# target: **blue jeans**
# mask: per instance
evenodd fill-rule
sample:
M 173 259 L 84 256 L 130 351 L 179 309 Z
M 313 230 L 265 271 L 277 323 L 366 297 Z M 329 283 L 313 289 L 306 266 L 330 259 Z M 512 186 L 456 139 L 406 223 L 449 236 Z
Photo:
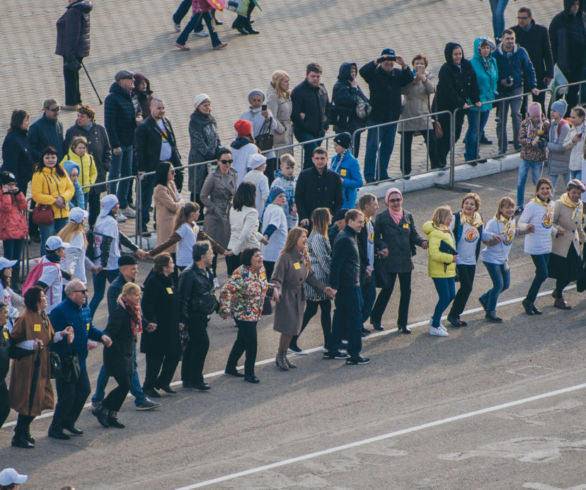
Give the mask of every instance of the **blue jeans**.
M 549 174 L 548 177 L 550 180 L 552 184 L 552 197 L 555 192 L 557 182 L 560 177 L 562 178 L 563 186 L 562 186 L 565 191 L 566 184 L 569 182 L 570 178 L 570 171 L 566 172 L 567 173 L 553 175 Z
M 526 299 L 531 303 L 534 303 L 538 293 L 541 285 L 547 279 L 548 275 L 548 264 L 550 256 L 548 252 L 547 254 L 531 255 L 531 257 L 535 266 L 535 276 L 528 291 Z
M 192 5 L 192 0 L 182 0 L 176 11 L 172 17 L 174 23 L 179 24 L 180 24 L 182 20 L 187 14 L 190 9 Z
M 468 123 L 468 129 L 465 138 L 465 160 L 468 161 L 474 160 L 479 158 L 478 149 L 479 145 L 479 141 L 482 135 L 490 114 L 490 111 L 470 110 L 467 111 Z
M 213 20 L 210 12 L 205 12 L 201 13 L 193 14 L 191 19 L 179 36 L 176 41 L 178 45 L 184 45 L 187 41 L 188 37 L 192 30 L 196 30 L 200 24 L 203 18 L 205 22 L 207 27 L 210 34 L 210 38 L 211 42 L 214 47 L 221 44 L 221 40 L 220 40 L 212 22 Z
M 524 201 L 525 187 L 526 182 L 529 171 L 531 168 L 532 179 L 534 186 L 540 177 L 541 177 L 543 164 L 542 162 L 536 162 L 532 161 L 522 160 L 518 170 L 517 191 L 517 206 L 523 206 Z
M 490 4 L 492 13 L 492 17 L 493 29 L 495 39 L 500 39 L 505 29 L 505 19 L 504 14 L 509 0 L 490 0 Z
M 366 148 L 364 171 L 364 175 L 367 182 L 371 182 L 375 180 L 382 180 L 389 179 L 387 169 L 394 146 L 397 124 L 390 124 L 390 125 L 368 130 Z M 368 121 L 366 126 L 372 126 L 378 124 L 372 121 Z M 377 153 L 378 155 L 378 169 L 377 166 Z
M 436 327 L 436 328 L 440 326 L 441 317 L 443 313 L 454 299 L 456 295 L 455 288 L 455 277 L 449 278 L 432 278 L 439 297 L 432 318 L 432 326 Z
M 122 147 L 122 153 L 118 155 L 112 153 L 111 168 L 108 176 L 108 180 L 112 180 L 132 175 L 133 150 L 133 146 Z M 110 184 L 109 193 L 117 195 L 121 209 L 124 209 L 128 207 L 128 192 L 132 183 L 132 179 L 128 179 L 117 183 Z
M 339 289 L 335 298 L 335 310 L 333 320 L 333 325 L 332 334 L 326 347 L 327 351 L 334 352 L 340 349 L 341 339 L 345 337 L 348 341 L 348 345 L 347 349 L 350 356 L 354 358 L 359 356 L 361 351 L 362 345 L 362 296 L 361 290 L 359 286 L 353 287 L 344 287 Z
M 102 300 L 105 292 L 106 282 L 112 283 L 118 275 L 118 270 L 108 270 L 104 269 L 97 275 L 93 274 L 93 280 L 94 294 L 90 302 L 89 307 L 93 318 L 94 314 Z
M 522 99 L 523 87 L 519 87 L 502 95 L 508 97 L 518 96 L 518 97 L 496 103 L 497 115 L 498 118 L 496 126 L 499 152 L 503 154 L 507 153 L 508 147 L 507 120 L 510 108 L 513 130 L 513 145 L 516 150 L 520 150 L 519 136 L 521 121 L 521 115 L 520 111 L 522 103 Z
M 55 218 L 53 223 L 49 225 L 39 225 L 39 229 L 41 237 L 40 250 L 41 256 L 45 254 L 45 244 L 48 238 L 56 234 L 68 224 L 68 218 Z
M 141 191 L 142 205 L 141 209 L 142 231 L 146 231 L 147 225 L 150 220 L 149 214 L 149 210 L 152 203 L 153 192 L 156 185 L 156 175 L 145 176 L 141 181 Z
M 315 142 L 304 144 L 303 147 L 304 154 L 303 169 L 305 169 L 313 167 L 312 156 L 314 149 L 321 145 L 321 141 L 315 141 Z M 323 134 L 317 137 L 309 133 L 297 132 L 296 131 L 295 136 L 300 143 L 306 141 L 313 140 L 319 137 L 323 136 Z
M 366 322 L 366 320 L 370 317 L 376 297 L 376 283 L 373 270 L 370 280 L 367 279 L 363 280 L 361 287 L 363 301 L 362 310 L 362 323 Z
M 581 170 L 570 170 L 570 178 L 572 179 L 576 179 L 581 180 L 582 178 L 582 174 Z
M 485 265 L 493 284 L 493 288 L 486 292 L 480 297 L 483 303 L 486 303 L 486 311 L 495 311 L 499 296 L 501 292 L 509 288 L 510 282 L 510 271 L 507 264 L 496 264 L 484 262 Z
M 134 369 L 132 376 L 130 392 L 135 398 L 135 405 L 138 406 L 146 400 L 146 396 L 143 392 L 137 371 L 136 352 L 136 348 L 133 355 Z M 102 366 L 97 380 L 95 393 L 92 398 L 92 403 L 101 402 L 105 396 L 105 390 L 110 377 L 106 375 L 104 366 Z

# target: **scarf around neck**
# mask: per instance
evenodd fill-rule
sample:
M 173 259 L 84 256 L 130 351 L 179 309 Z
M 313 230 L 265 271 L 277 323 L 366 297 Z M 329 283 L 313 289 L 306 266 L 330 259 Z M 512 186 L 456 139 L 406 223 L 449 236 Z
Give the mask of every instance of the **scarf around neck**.
M 475 212 L 472 217 L 467 215 L 462 211 L 460 211 L 460 222 L 462 223 L 466 222 L 467 223 L 471 226 L 475 228 L 477 228 L 483 224 L 482 219 L 479 213 Z
M 389 208 L 388 207 L 389 214 L 395 223 L 396 224 L 398 225 L 403 217 L 403 210 L 402 208 L 397 212 L 394 211 Z
M 577 202 L 572 201 L 569 197 L 567 192 L 560 197 L 560 202 L 564 205 L 568 207 L 573 210 L 572 214 L 571 219 L 575 218 L 577 213 L 582 210 L 583 204 L 581 200 Z
M 129 313 L 130 319 L 130 324 L 134 339 L 136 339 L 137 335 L 142 332 L 142 317 L 141 313 L 140 306 L 133 306 L 126 302 L 123 298 L 119 298 L 119 304 Z
M 551 205 L 551 199 L 547 201 L 543 201 L 540 197 L 536 195 L 534 198 L 532 198 L 530 202 L 533 202 L 539 204 L 540 206 L 547 207 L 547 212 L 551 214 L 553 211 L 553 209 Z

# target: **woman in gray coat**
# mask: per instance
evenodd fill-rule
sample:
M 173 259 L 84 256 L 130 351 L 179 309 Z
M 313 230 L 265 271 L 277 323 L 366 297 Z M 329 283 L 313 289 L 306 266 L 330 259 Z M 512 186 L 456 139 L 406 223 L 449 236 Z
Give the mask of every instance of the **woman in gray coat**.
M 278 70 L 273 73 L 271 82 L 267 91 L 267 104 L 268 108 L 275 118 L 278 127 L 273 132 L 274 136 L 273 141 L 273 147 L 276 148 L 293 144 L 293 137 L 291 116 L 292 110 L 291 91 L 289 87 L 290 76 L 284 71 Z M 280 158 L 283 153 L 292 153 L 291 149 L 276 152 L 276 158 Z
M 229 212 L 237 187 L 237 181 L 238 177 L 237 172 L 231 168 L 232 162 L 232 155 L 229 149 L 223 147 L 218 149 L 217 156 L 217 167 L 206 179 L 201 190 L 200 198 L 205 207 L 204 222 L 204 226 L 205 232 L 223 247 L 227 248 L 230 236 Z
M 200 94 L 195 97 L 194 104 L 195 109 L 190 118 L 189 127 L 190 143 L 189 164 L 201 162 L 208 162 L 215 159 L 216 153 L 220 145 L 220 140 L 215 119 L 211 114 L 212 111 L 210 97 L 206 94 Z M 191 200 L 197 202 L 201 207 L 200 192 L 208 173 L 207 165 L 199 165 L 189 168 L 189 187 L 191 194 Z
M 307 230 L 300 227 L 294 227 L 289 232 L 285 246 L 276 262 L 271 281 L 274 286 L 273 297 L 276 303 L 273 329 L 281 333 L 276 361 L 276 365 L 282 370 L 296 367 L 287 358 L 287 351 L 292 337 L 300 333 L 302 320 L 306 304 L 306 300 L 303 286 L 306 282 L 316 290 L 331 297 L 335 296 L 335 292 L 316 278 L 311 267 L 307 246 Z

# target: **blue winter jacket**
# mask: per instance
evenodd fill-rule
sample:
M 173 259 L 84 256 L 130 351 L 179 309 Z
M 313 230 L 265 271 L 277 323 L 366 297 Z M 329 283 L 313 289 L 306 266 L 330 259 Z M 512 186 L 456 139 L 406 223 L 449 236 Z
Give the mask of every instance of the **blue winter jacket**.
M 71 346 L 77 352 L 82 370 L 86 370 L 86 360 L 88 353 L 87 344 L 88 338 L 100 342 L 104 332 L 96 328 L 93 324 L 91 312 L 88 306 L 80 307 L 70 299 L 66 298 L 52 310 L 49 316 L 53 327 L 56 332 L 64 330 L 68 326 L 72 326 L 74 330 L 74 340 L 70 347 L 66 339 L 58 343 L 52 344 L 51 349 L 61 355 L 68 355 Z
M 474 54 L 470 61 L 476 75 L 479 91 L 479 96 L 480 102 L 485 102 L 493 100 L 497 97 L 498 70 L 496 61 L 491 54 L 484 62 L 480 53 L 480 45 L 487 38 L 477 38 L 474 42 Z M 475 106 L 470 107 L 470 111 L 479 111 L 483 112 L 492 110 L 492 104 L 486 104 L 478 108 Z
M 536 78 L 533 66 L 525 49 L 516 44 L 512 53 L 503 53 L 502 44 L 494 51 L 493 55 L 497 63 L 499 81 L 498 90 L 501 96 L 509 96 L 513 90 L 524 86 L 529 90 L 536 88 Z M 505 87 L 501 82 L 507 79 L 510 75 L 513 79 L 513 85 L 510 87 Z
M 69 202 L 69 208 L 79 207 L 86 210 L 85 196 L 81 187 L 79 181 L 73 182 L 75 192 L 73 198 Z M 72 168 L 77 167 L 79 176 L 81 172 L 79 165 L 71 160 L 68 160 L 63 163 L 63 166 L 69 177 Z
M 357 192 L 360 187 L 364 185 L 358 160 L 351 154 L 350 150 L 347 150 L 343 155 L 337 154 L 332 158 L 331 166 L 331 170 L 335 172 L 343 178 L 343 201 L 342 208 L 350 209 L 354 208 L 357 198 Z

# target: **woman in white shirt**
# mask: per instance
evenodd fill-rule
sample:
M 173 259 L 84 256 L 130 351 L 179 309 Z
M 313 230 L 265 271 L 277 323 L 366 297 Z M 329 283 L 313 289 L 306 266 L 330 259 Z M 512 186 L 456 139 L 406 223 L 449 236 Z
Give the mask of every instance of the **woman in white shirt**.
M 84 228 L 84 225 L 88 215 L 87 211 L 77 207 L 70 209 L 69 218 L 69 223 L 57 234 L 64 242 L 68 242 L 70 246 L 66 249 L 64 262 L 62 267 L 72 275 L 72 278 L 78 279 L 87 287 L 87 280 L 86 269 L 96 271 L 96 267 L 86 255 L 88 243 Z M 63 283 L 67 284 L 68 280 Z
M 525 312 L 529 315 L 540 315 L 541 313 L 534 304 L 541 285 L 548 278 L 548 264 L 552 246 L 553 218 L 553 207 L 551 201 L 553 183 L 547 178 L 540 178 L 536 185 L 536 195 L 525 207 L 520 217 L 518 225 L 520 230 L 526 232 L 524 247 L 524 252 L 530 254 L 536 269 L 535 275 L 526 297 L 522 302 Z
M 245 176 L 244 181 L 253 183 L 256 187 L 255 206 L 260 216 L 264 210 L 269 193 L 269 182 L 267 177 L 263 172 L 265 171 L 267 159 L 262 154 L 254 154 L 249 157 L 247 166 L 250 170 Z
M 226 257 L 227 269 L 229 276 L 240 264 L 240 253 L 247 248 L 260 248 L 260 244 L 268 244 L 268 240 L 258 231 L 259 227 L 259 217 L 255 205 L 256 188 L 254 184 L 247 182 L 243 182 L 238 188 L 234 197 L 233 204 L 229 214 L 230 228 L 230 240 L 228 244 L 228 248 L 233 254 Z
M 278 187 L 273 187 L 270 191 L 262 218 L 262 228 L 264 238 L 268 240 L 268 244 L 261 246 L 267 278 L 270 282 L 275 263 L 286 242 L 288 231 L 287 219 L 283 207 L 286 202 L 286 195 L 284 190 Z

